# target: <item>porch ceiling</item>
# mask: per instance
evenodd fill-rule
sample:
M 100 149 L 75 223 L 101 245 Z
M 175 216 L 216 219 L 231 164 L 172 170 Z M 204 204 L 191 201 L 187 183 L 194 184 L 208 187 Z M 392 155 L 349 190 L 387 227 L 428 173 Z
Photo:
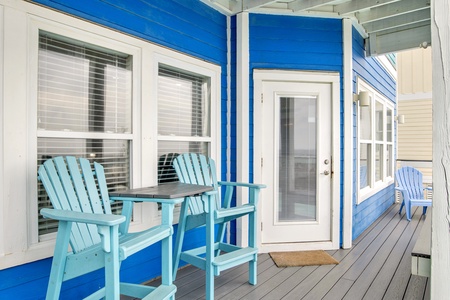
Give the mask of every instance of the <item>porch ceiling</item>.
M 430 0 L 200 0 L 203 2 L 228 15 L 234 15 L 244 11 L 254 13 L 272 13 L 288 15 L 341 18 L 350 18 L 357 29 L 366 39 L 366 52 L 368 56 L 377 55 L 431 45 L 431 33 Z

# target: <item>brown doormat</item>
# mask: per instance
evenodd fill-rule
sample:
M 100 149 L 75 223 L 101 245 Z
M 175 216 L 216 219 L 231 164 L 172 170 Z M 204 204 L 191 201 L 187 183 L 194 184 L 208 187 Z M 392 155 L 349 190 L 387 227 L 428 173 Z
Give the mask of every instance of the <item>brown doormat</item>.
M 302 266 L 321 265 L 336 264 L 340 263 L 336 260 L 326 252 L 322 250 L 316 250 L 312 251 L 307 251 L 285 252 L 273 252 L 269 253 L 271 257 L 277 266 L 278 267 L 289 267 Z

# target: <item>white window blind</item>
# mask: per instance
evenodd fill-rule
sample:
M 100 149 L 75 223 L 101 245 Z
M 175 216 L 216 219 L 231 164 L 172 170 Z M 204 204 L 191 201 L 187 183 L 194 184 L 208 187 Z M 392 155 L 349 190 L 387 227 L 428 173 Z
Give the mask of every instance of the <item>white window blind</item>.
M 84 157 L 102 164 L 105 170 L 108 187 L 111 191 L 130 187 L 130 140 L 132 113 L 132 56 L 122 53 L 42 31 L 39 42 L 37 118 L 38 138 L 38 167 L 47 159 L 63 155 L 72 155 L 78 157 Z M 57 222 L 45 219 L 39 215 L 39 236 L 56 231 Z M 38 181 L 38 209 L 51 206 L 42 184 Z M 116 213 L 120 211 L 121 206 L 117 203 L 113 209 Z M 109 136 L 111 132 L 115 134 L 113 139 Z M 91 134 L 96 133 L 95 139 Z
M 207 80 L 203 77 L 174 69 L 166 67 L 160 67 L 158 79 L 158 134 L 161 135 L 192 137 L 204 137 L 210 135 L 210 108 L 209 101 L 206 101 L 207 96 Z
M 201 153 L 207 155 L 209 154 L 211 120 L 210 119 L 210 103 L 209 86 L 210 78 L 163 65 L 159 67 L 158 86 L 158 134 L 159 138 L 158 147 L 158 182 L 163 183 L 179 181 L 172 166 L 173 159 L 179 154 L 190 152 Z

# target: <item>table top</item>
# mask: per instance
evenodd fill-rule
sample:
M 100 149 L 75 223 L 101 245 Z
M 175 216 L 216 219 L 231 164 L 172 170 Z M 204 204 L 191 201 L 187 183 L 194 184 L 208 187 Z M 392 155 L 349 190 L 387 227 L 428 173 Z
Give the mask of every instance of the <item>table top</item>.
M 187 196 L 192 196 L 201 194 L 213 190 L 213 186 L 206 186 L 200 185 L 188 184 L 177 182 L 162 184 L 157 186 L 137 188 L 114 192 L 110 192 L 110 197 L 114 197 L 151 198 L 168 199 L 183 198 Z

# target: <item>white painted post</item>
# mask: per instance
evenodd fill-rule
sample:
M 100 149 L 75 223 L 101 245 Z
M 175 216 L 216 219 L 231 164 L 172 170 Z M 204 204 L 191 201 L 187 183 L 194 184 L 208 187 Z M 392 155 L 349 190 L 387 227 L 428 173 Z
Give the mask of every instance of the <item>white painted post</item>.
M 449 282 L 450 276 L 450 201 L 449 197 L 450 189 L 450 24 L 448 20 L 450 13 L 450 3 L 446 0 L 432 0 L 431 5 L 431 15 L 433 74 L 433 168 L 433 197 L 431 267 L 431 299 L 448 299 L 450 290 Z
M 249 16 L 248 12 L 242 12 L 237 15 L 237 87 L 236 98 L 237 128 L 237 142 L 236 146 L 237 150 L 237 168 L 236 173 L 238 182 L 249 182 L 249 95 L 250 97 L 249 88 L 250 84 L 249 79 Z M 248 228 L 248 224 L 240 218 L 237 222 L 237 244 L 241 246 L 247 246 Z M 239 205 L 249 197 L 246 189 L 237 191 L 237 205 Z

